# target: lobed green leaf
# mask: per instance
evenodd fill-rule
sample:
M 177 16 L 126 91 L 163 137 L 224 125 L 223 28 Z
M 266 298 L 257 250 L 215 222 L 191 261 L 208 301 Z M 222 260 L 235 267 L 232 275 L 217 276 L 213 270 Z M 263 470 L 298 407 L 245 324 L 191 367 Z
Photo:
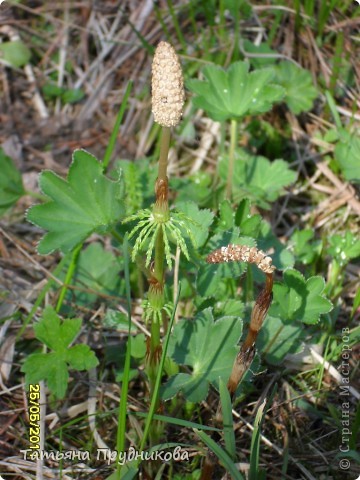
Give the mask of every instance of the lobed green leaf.
M 222 122 L 231 119 L 240 119 L 246 115 L 251 115 L 265 112 L 271 109 L 273 104 L 283 98 L 285 92 L 282 87 L 271 83 L 275 75 L 275 70 L 272 68 L 260 69 L 249 73 L 249 63 L 240 61 L 231 64 L 227 71 L 217 66 L 211 65 L 204 68 L 203 73 L 206 80 L 202 81 L 195 79 L 188 81 L 187 87 L 197 95 L 193 101 L 194 105 L 199 108 L 204 109 L 214 120 Z
M 123 269 L 121 258 L 115 256 L 112 252 L 105 250 L 101 243 L 93 242 L 80 252 L 75 272 L 75 277 L 77 284 L 81 285 L 81 290 L 73 290 L 71 294 L 77 305 L 81 305 L 88 306 L 94 303 L 99 298 L 98 294 L 113 295 L 118 295 L 124 292 L 124 287 L 119 274 Z M 66 271 L 69 264 L 65 264 Z M 64 278 L 61 274 L 60 278 Z M 93 291 L 92 293 L 88 289 Z
M 27 383 L 37 383 L 42 380 L 46 381 L 49 388 L 56 397 L 60 399 L 64 397 L 66 392 L 69 375 L 68 371 L 70 367 L 77 370 L 88 370 L 95 367 L 98 363 L 96 356 L 87 345 L 76 345 L 70 348 L 69 346 L 79 332 L 81 327 L 81 319 L 66 319 L 62 322 L 52 307 L 47 307 L 44 311 L 41 319 L 34 327 L 36 337 L 46 345 L 53 351 L 48 353 L 37 353 L 29 355 L 22 366 L 21 371 L 25 373 Z
M 163 398 L 172 398 L 180 389 L 188 400 L 194 402 L 202 401 L 206 397 L 210 383 L 216 385 L 219 377 L 227 381 L 230 374 L 235 356 L 238 350 L 236 346 L 242 331 L 242 323 L 238 317 L 222 317 L 215 322 L 210 308 L 198 313 L 194 320 L 182 320 L 175 326 L 169 342 L 168 354 L 177 364 L 190 366 L 193 370 L 191 374 L 181 373 L 171 377 L 164 387 Z
M 43 193 L 52 200 L 44 204 L 31 207 L 27 215 L 28 220 L 48 231 L 40 242 L 38 248 L 39 253 L 46 254 L 58 249 L 65 253 L 72 250 L 92 233 L 96 231 L 106 232 L 124 215 L 123 194 L 121 178 L 114 182 L 107 178 L 103 173 L 102 166 L 95 157 L 83 150 L 76 150 L 73 155 L 73 162 L 70 167 L 67 180 L 61 178 L 50 171 L 43 172 L 40 177 L 40 186 Z
M 270 310 L 270 315 L 281 317 L 287 323 L 297 320 L 307 324 L 314 324 L 318 322 L 320 315 L 330 312 L 333 307 L 331 302 L 327 298 L 322 295 L 325 287 L 325 282 L 323 278 L 318 276 L 314 276 L 306 280 L 301 273 L 296 270 L 288 268 L 284 273 L 284 283 L 275 283 L 273 288 L 274 298 L 274 303 Z
M 238 202 L 245 198 L 249 199 L 254 203 L 265 209 L 270 209 L 270 203 L 275 201 L 278 197 L 284 193 L 284 188 L 292 184 L 296 179 L 296 172 L 292 171 L 284 160 L 280 159 L 271 162 L 263 156 L 255 156 L 248 154 L 243 150 L 237 150 L 233 178 L 233 194 L 234 200 Z M 221 157 L 219 164 L 219 175 L 226 183 L 228 168 L 228 157 Z
M 276 80 L 285 90 L 285 97 L 284 99 L 290 109 L 295 114 L 299 114 L 311 110 L 314 101 L 318 95 L 318 90 L 314 87 L 312 77 L 310 72 L 297 66 L 293 62 L 285 61 L 279 64 L 276 68 Z
M 339 165 L 343 173 L 346 180 L 356 182 L 360 182 L 360 136 L 350 135 L 347 131 L 343 131 L 341 136 L 341 140 L 336 146 L 334 154 L 335 158 Z
M 183 221 L 187 224 L 187 228 L 188 229 L 183 228 L 181 229 L 184 236 L 189 237 L 187 233 L 187 229 L 191 231 L 193 243 L 195 243 L 196 247 L 201 247 L 206 241 L 208 237 L 209 233 L 209 228 L 213 222 L 214 214 L 210 210 L 206 209 L 199 209 L 195 202 L 180 202 L 176 205 L 178 210 L 182 212 L 185 216 Z M 192 221 L 190 223 L 188 219 Z
M 263 357 L 268 363 L 276 365 L 280 364 L 288 353 L 295 353 L 299 351 L 303 348 L 302 344 L 302 340 L 305 339 L 305 333 L 302 325 L 298 323 L 292 324 L 286 324 L 280 318 L 268 315 L 265 322 L 260 331 L 257 338 L 256 345 Z

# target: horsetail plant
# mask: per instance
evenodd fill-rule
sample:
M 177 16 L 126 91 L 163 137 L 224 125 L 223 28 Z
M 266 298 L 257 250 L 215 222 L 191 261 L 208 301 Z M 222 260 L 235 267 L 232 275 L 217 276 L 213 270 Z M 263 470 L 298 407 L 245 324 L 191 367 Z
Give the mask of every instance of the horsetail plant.
M 175 127 L 181 120 L 185 96 L 182 69 L 178 58 L 174 49 L 168 42 L 161 41 L 156 49 L 152 65 L 152 110 L 155 120 L 162 128 L 158 174 L 155 185 L 155 202 L 152 209 L 145 209 L 127 218 L 124 222 L 139 221 L 130 233 L 129 239 L 137 235 L 132 254 L 134 260 L 140 249 L 147 244 L 146 261 L 146 266 L 152 265 L 147 302 L 144 302 L 144 319 L 151 322 L 151 337 L 147 347 L 147 367 L 151 393 L 154 393 L 154 388 L 161 352 L 160 326 L 164 319 L 164 315 L 170 316 L 172 306 L 166 302 L 164 290 L 165 260 L 168 267 L 172 267 L 169 237 L 172 236 L 183 254 L 189 259 L 188 250 L 182 233 L 184 229 L 192 240 L 192 235 L 188 225 L 190 220 L 183 213 L 170 211 L 168 199 L 168 181 L 167 170 L 171 131 L 171 127 Z M 153 263 L 152 256 L 154 252 Z

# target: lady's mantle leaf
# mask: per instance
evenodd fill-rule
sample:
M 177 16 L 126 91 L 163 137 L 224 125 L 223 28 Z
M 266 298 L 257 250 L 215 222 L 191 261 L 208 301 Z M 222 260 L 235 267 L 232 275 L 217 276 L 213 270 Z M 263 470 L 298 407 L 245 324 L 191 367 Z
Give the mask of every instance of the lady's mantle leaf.
M 285 90 L 285 101 L 292 112 L 298 114 L 305 111 L 309 111 L 313 107 L 313 102 L 318 95 L 317 91 L 313 84 L 312 78 L 310 72 L 299 67 L 290 62 L 286 61 L 281 63 L 277 66 L 276 73 L 276 80 Z
M 81 327 L 81 319 L 66 319 L 62 323 L 52 307 L 47 307 L 44 311 L 42 319 L 34 327 L 36 337 L 51 349 L 52 353 L 37 353 L 29 355 L 21 369 L 26 375 L 26 379 L 27 383 L 37 383 L 41 380 L 46 380 L 49 388 L 56 397 L 60 399 L 64 397 L 67 387 L 68 375 L 68 369 L 71 368 L 78 370 L 88 370 L 95 367 L 98 363 L 96 356 L 87 345 L 77 345 L 70 347 L 69 346 L 79 332 Z
M 209 233 L 209 228 L 213 221 L 214 215 L 210 210 L 206 209 L 199 209 L 195 202 L 187 201 L 189 202 L 179 202 L 176 207 L 189 218 L 194 222 L 189 225 L 196 247 L 203 246 L 208 237 Z M 184 236 L 188 236 L 185 230 L 184 232 Z
M 207 394 L 209 383 L 216 384 L 219 377 L 227 381 L 230 374 L 235 356 L 238 350 L 236 346 L 242 331 L 242 321 L 236 317 L 223 317 L 215 322 L 211 309 L 206 309 L 198 314 L 194 320 L 182 320 L 175 327 L 170 339 L 168 350 L 168 355 L 178 364 L 191 366 L 193 370 L 191 375 L 183 373 L 172 376 L 163 389 L 163 397 L 167 399 L 173 397 L 180 389 L 189 401 L 198 402 L 203 400 Z
M 258 205 L 262 208 L 266 209 L 270 209 L 270 202 L 275 201 L 278 197 L 284 193 L 284 187 L 288 186 L 296 180 L 296 172 L 292 171 L 284 160 L 280 159 L 271 162 L 266 158 L 262 156 L 254 156 L 249 154 L 243 150 L 237 150 L 233 179 L 233 190 L 234 200 L 237 201 L 247 198 Z M 224 156 L 219 163 L 219 173 L 222 179 L 226 182 L 228 167 L 228 159 Z
M 295 262 L 294 257 L 290 250 L 284 246 L 274 234 L 271 226 L 267 221 L 263 220 L 260 227 L 260 231 L 257 237 L 257 244 L 260 249 L 266 252 L 273 249 L 273 253 L 271 255 L 273 262 L 277 269 L 284 270 L 289 267 L 293 267 Z
M 308 265 L 316 261 L 316 259 L 320 256 L 322 247 L 322 240 L 314 240 L 314 233 L 315 233 L 313 229 L 302 229 L 300 230 L 295 230 L 291 237 L 291 241 L 296 258 L 296 259 L 304 264 Z
M 274 296 L 274 303 L 270 311 L 271 316 L 277 316 L 288 322 L 290 321 L 299 320 L 307 324 L 313 324 L 317 323 L 321 314 L 328 313 L 333 307 L 331 302 L 321 294 L 325 287 L 325 282 L 323 278 L 318 276 L 311 277 L 306 281 L 301 273 L 293 269 L 287 269 L 284 273 L 284 284 L 276 283 L 273 288 Z
M 356 182 L 360 182 L 360 137 L 351 135 L 346 131 L 342 132 L 341 141 L 337 145 L 334 152 L 335 158 L 339 165 L 343 173 L 346 180 Z
M 354 259 L 360 256 L 360 241 L 357 235 L 349 231 L 348 231 L 343 235 L 334 235 L 329 238 L 329 245 L 327 251 L 342 267 L 348 264 L 352 258 Z
M 77 305 L 89 306 L 98 300 L 99 294 L 114 295 L 119 295 L 123 294 L 124 287 L 120 289 L 121 277 L 118 273 L 123 269 L 119 259 L 114 256 L 110 251 L 106 251 L 100 243 L 92 242 L 88 247 L 80 252 L 75 273 L 76 282 L 83 288 L 78 291 L 72 291 L 71 295 L 75 300 Z M 69 266 L 68 262 L 64 267 L 64 271 L 61 279 L 65 279 L 65 274 Z
M 278 364 L 282 362 L 287 354 L 297 352 L 303 348 L 302 340 L 305 336 L 304 330 L 301 324 L 297 323 L 293 324 L 284 324 L 281 319 L 272 316 L 268 316 L 264 324 L 260 330 L 256 343 L 259 352 L 263 352 L 266 361 L 271 364 Z
M 40 186 L 43 193 L 52 199 L 44 204 L 31 207 L 26 218 L 33 223 L 49 231 L 40 242 L 38 248 L 39 253 L 46 254 L 58 249 L 65 253 L 72 250 L 76 245 L 83 241 L 94 231 L 106 231 L 124 215 L 124 207 L 122 197 L 122 183 L 120 179 L 114 183 L 103 174 L 102 166 L 95 157 L 83 150 L 76 150 L 73 155 L 73 162 L 70 167 L 67 180 L 64 180 L 50 171 L 43 172 L 40 177 Z
M 191 80 L 186 84 L 197 96 L 194 100 L 194 104 L 198 107 L 206 110 L 210 117 L 218 121 L 224 121 L 230 119 L 239 119 L 246 115 L 266 112 L 271 109 L 273 103 L 281 100 L 285 94 L 283 88 L 278 85 L 274 85 L 270 82 L 274 79 L 275 72 L 273 68 L 260 69 L 249 73 L 249 63 L 240 61 L 232 64 L 227 71 L 219 67 L 212 65 L 205 67 L 203 73 L 207 81 Z

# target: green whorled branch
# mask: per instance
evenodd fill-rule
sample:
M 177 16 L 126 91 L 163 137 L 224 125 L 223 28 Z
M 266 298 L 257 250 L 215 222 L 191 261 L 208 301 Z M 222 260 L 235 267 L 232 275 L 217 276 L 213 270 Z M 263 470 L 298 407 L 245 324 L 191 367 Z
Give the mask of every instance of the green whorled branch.
M 181 212 L 169 211 L 166 213 L 159 213 L 159 209 L 156 211 L 156 204 L 153 210 L 145 209 L 135 214 L 128 217 L 122 222 L 127 223 L 133 221 L 138 222 L 129 234 L 129 238 L 133 238 L 136 234 L 136 240 L 132 252 L 132 260 L 134 261 L 139 252 L 147 245 L 146 252 L 146 259 L 145 266 L 149 266 L 155 249 L 155 260 L 156 258 L 156 246 L 160 248 L 159 244 L 163 244 L 166 262 L 169 269 L 172 269 L 172 262 L 170 244 L 169 238 L 172 237 L 186 258 L 189 259 L 189 254 L 187 245 L 182 232 L 186 232 L 194 245 L 195 241 L 191 227 L 198 224 Z M 158 279 L 161 272 L 158 270 L 156 277 Z M 161 232 L 161 236 L 159 240 L 159 232 Z M 153 271 L 156 272 L 156 264 Z

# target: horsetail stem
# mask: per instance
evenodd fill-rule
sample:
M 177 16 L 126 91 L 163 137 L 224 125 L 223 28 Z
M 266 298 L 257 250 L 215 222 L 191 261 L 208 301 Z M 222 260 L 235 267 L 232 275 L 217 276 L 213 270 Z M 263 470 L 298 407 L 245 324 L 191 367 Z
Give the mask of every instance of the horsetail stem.
M 163 41 L 158 44 L 156 49 L 152 65 L 152 111 L 154 116 L 154 120 L 162 126 L 162 132 L 158 173 L 155 188 L 156 201 L 153 210 L 154 217 L 167 220 L 169 216 L 168 195 L 168 182 L 167 173 L 168 155 L 170 143 L 170 127 L 176 126 L 181 119 L 185 96 L 182 71 L 179 60 L 174 49 L 169 43 Z M 164 242 L 162 229 L 158 230 L 155 246 L 155 256 L 154 273 L 157 280 L 163 287 L 164 265 Z
M 160 42 L 156 49 L 152 65 L 152 110 L 155 122 L 159 123 L 162 127 L 158 175 L 155 186 L 155 194 L 156 200 L 153 207 L 153 218 L 158 225 L 154 247 L 154 262 L 148 297 L 150 308 L 152 312 L 151 325 L 151 338 L 147 345 L 147 368 L 149 379 L 151 395 L 157 395 L 156 386 L 156 381 L 161 355 L 160 322 L 164 320 L 165 308 L 164 276 L 165 270 L 165 257 L 170 257 L 164 238 L 165 226 L 170 220 L 170 216 L 168 200 L 168 179 L 167 175 L 168 157 L 170 142 L 171 128 L 177 125 L 181 119 L 185 96 L 181 66 L 178 58 L 173 47 L 165 42 Z M 150 435 L 151 443 L 156 445 L 159 435 L 159 430 L 156 424 L 151 427 Z M 156 407 L 160 406 L 157 398 Z

